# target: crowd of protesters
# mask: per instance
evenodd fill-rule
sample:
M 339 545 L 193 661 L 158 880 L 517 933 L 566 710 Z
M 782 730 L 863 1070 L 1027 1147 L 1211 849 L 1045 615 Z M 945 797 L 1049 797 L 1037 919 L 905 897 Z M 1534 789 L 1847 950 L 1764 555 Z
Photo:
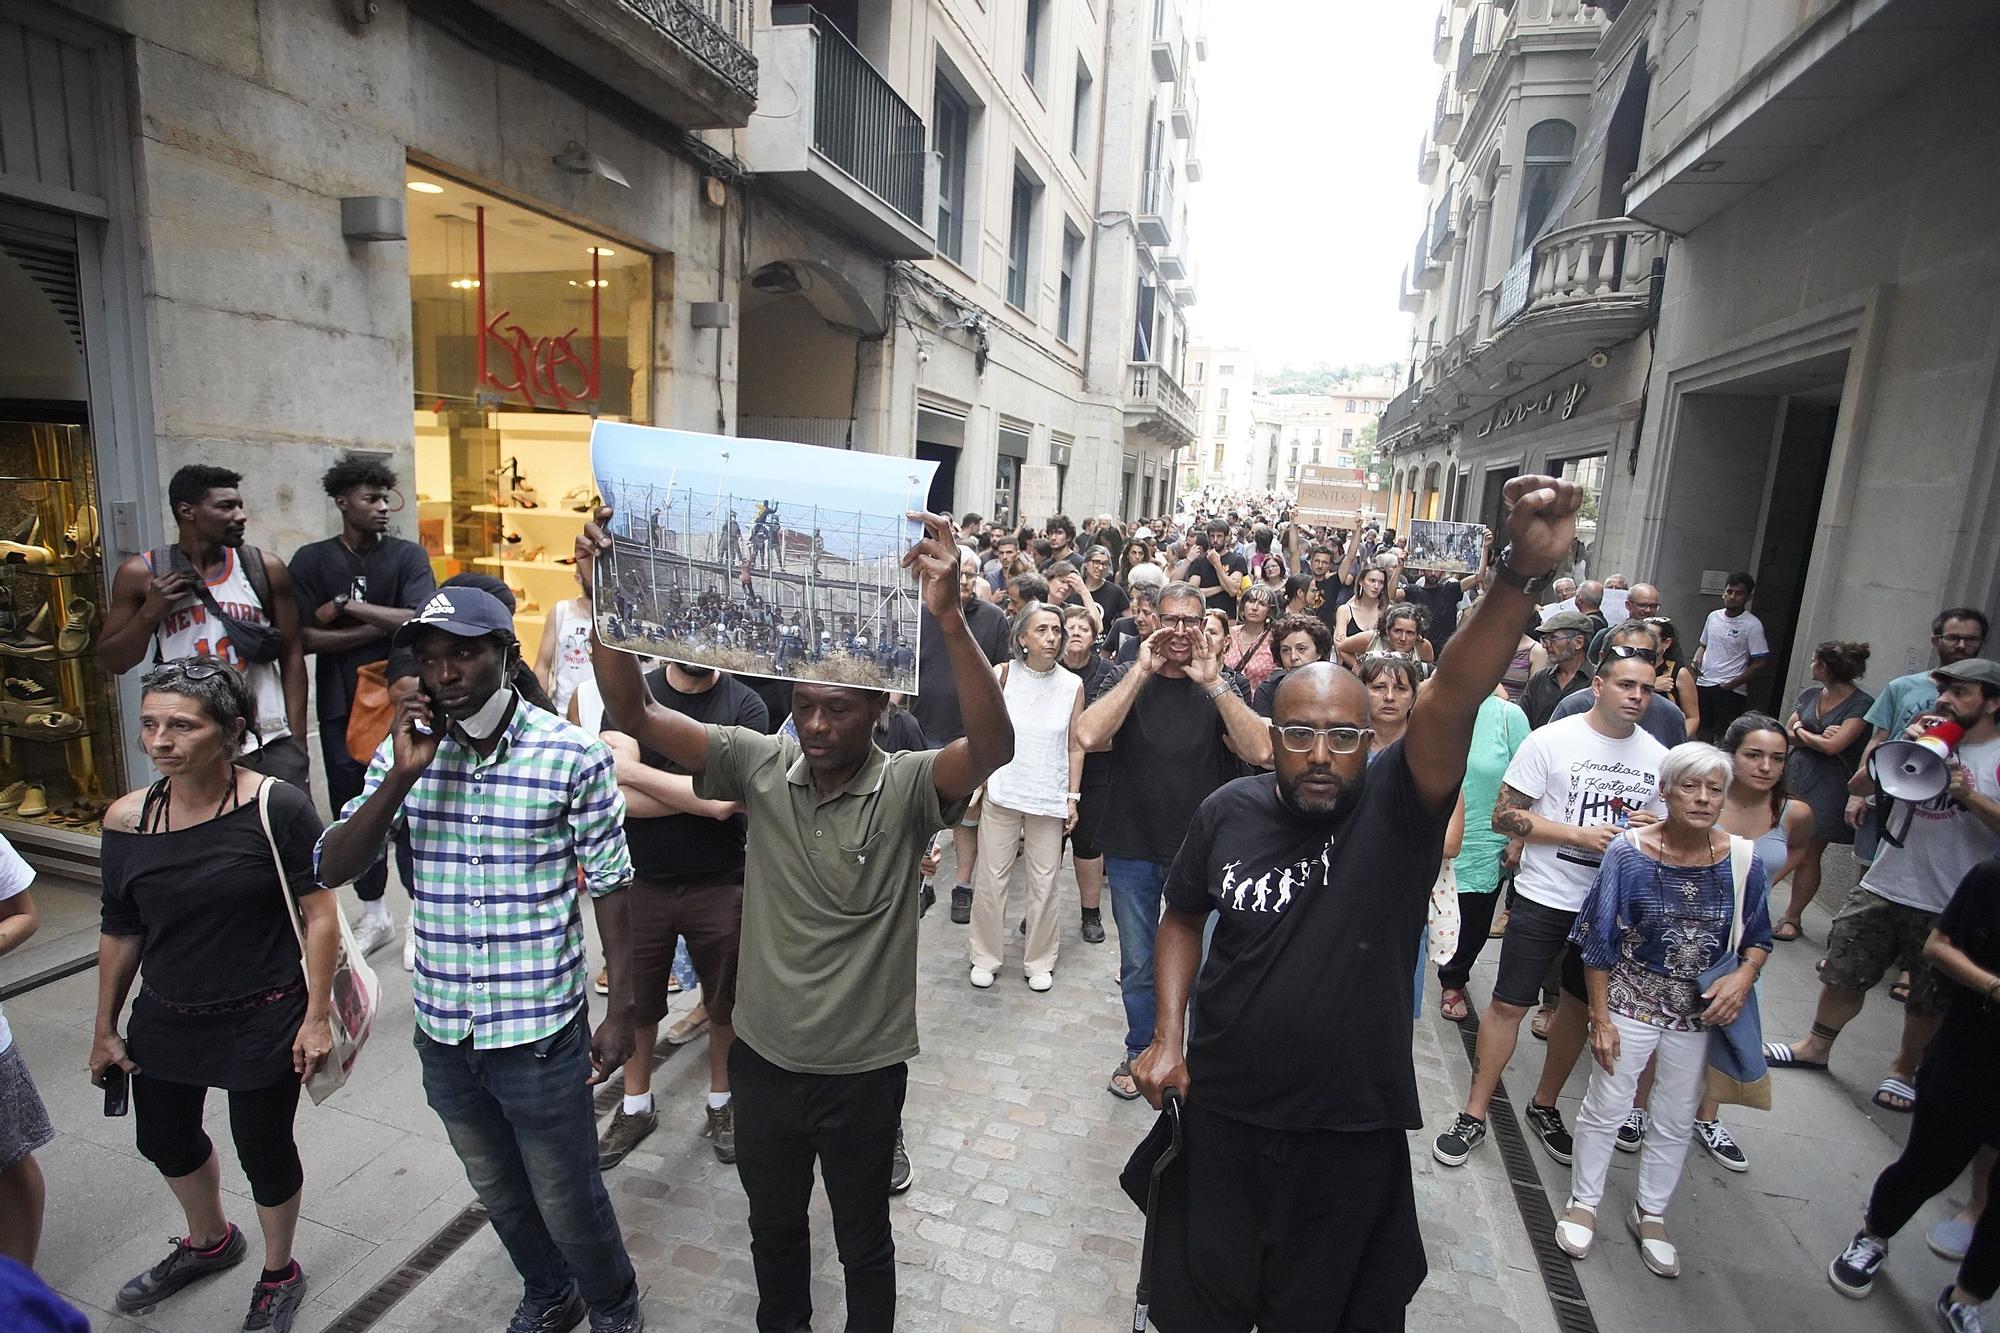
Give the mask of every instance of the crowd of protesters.
M 1015 971 L 1035 994 L 1057 985 L 1064 854 L 1077 882 L 1075 939 L 1101 946 L 1109 892 L 1125 1030 L 1106 1083 L 1120 1100 L 1184 1098 L 1185 1179 L 1155 1217 L 1153 1321 L 1168 1330 L 1394 1328 L 1427 1272 L 1405 1141 L 1419 1127 L 1409 982 L 1435 965 L 1442 1020 L 1471 1020 L 1473 966 L 1498 941 L 1466 1102 L 1431 1147 L 1446 1168 L 1472 1159 L 1524 1022 L 1547 1046 L 1523 1120 L 1571 1181 L 1552 1239 L 1578 1261 L 1593 1253 L 1614 1152 L 1639 1154 L 1637 1189 L 1622 1219 L 1653 1274 L 1681 1272 L 1666 1214 L 1693 1144 L 1732 1172 L 1751 1164 L 1720 1118 L 1710 1041 L 1746 1010 L 1772 951 L 1802 938 L 1827 847 L 1852 845 L 1869 869 L 1831 921 L 1810 1033 L 1761 1047 L 1771 1069 L 1823 1069 L 1868 990 L 1897 971 L 1904 1038 L 1874 1101 L 1913 1124 L 1828 1280 L 1863 1297 L 1914 1211 L 1974 1165 L 1974 1202 L 1927 1238 L 1963 1264 L 1937 1315 L 1965 1333 L 2000 1280 L 2000 1217 L 1988 1217 L 2000 1102 L 2000 666 L 1985 658 L 1985 614 L 1951 607 L 1932 626 L 1937 665 L 1867 690 L 1868 644 L 1823 642 L 1785 719 L 1749 710 L 1750 688 L 1772 665 L 1749 574 L 1734 575 L 1688 655 L 1652 584 L 1559 580 L 1583 497 L 1568 481 L 1517 477 L 1474 568 L 1413 568 L 1393 529 L 1296 523 L 1281 497 L 1212 497 L 1136 524 L 1053 515 L 1034 528 L 928 515 L 904 562 L 923 587 L 917 697 L 648 662 L 598 645 L 587 601 L 610 510 L 576 538 L 574 623 L 525 663 L 505 584 L 471 575 L 436 584 L 420 549 L 387 534 L 393 474 L 365 461 L 326 474 L 343 531 L 284 560 L 248 546 L 236 474 L 190 467 L 169 484 L 178 541 L 118 570 L 102 648 L 118 670 L 141 666 L 139 729 L 158 776 L 108 809 L 93 1081 L 131 1087 L 137 1145 L 185 1213 L 186 1232 L 115 1300 L 137 1313 L 247 1256 L 201 1116 L 207 1091 L 222 1089 L 264 1248 L 244 1328 L 291 1329 L 308 1283 L 291 1247 L 306 1182 L 292 1128 L 300 1090 L 330 1059 L 333 976 L 344 946 L 371 953 L 397 938 L 386 865 L 398 862 L 422 1085 L 524 1286 L 508 1333 L 643 1329 L 640 1283 L 602 1179 L 663 1123 L 649 1079 L 669 990 L 697 983 L 702 1003 L 666 1040 L 707 1035 L 710 1083 L 699 1131 L 744 1185 L 761 1330 L 807 1329 L 814 1314 L 807 1206 L 816 1166 L 829 1199 L 850 1330 L 897 1327 L 892 1198 L 915 1179 L 900 1122 L 916 1025 L 918 920 L 944 890 L 976 991 Z M 0 1255 L 33 1265 L 44 1191 L 34 1157 L 53 1131 L 0 1019 Z M 1917 809 L 1874 793 L 1868 756 L 1944 722 L 1959 732 L 1946 789 Z M 30 869 L 0 843 L 0 954 L 35 930 Z M 306 795 L 304 657 L 313 656 L 330 824 Z M 581 903 L 590 900 L 602 946 L 604 1017 L 592 1030 Z M 1588 1084 L 1572 1134 L 1556 1100 L 1587 1056 Z M 590 1089 L 617 1074 L 624 1096 L 600 1131 Z M 362 901 L 346 946 L 332 885 Z M 1625 591 L 1626 618 L 1606 618 L 1607 588 Z M 1017 862 L 1025 910 L 1008 913 Z

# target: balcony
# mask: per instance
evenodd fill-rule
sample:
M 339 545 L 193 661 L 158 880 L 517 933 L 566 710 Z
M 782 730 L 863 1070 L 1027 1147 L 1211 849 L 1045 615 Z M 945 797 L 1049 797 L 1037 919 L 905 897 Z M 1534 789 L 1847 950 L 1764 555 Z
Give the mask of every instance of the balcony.
M 824 16 L 804 5 L 773 6 L 771 27 L 757 33 L 771 85 L 797 90 L 789 113 L 771 112 L 752 118 L 742 146 L 746 167 L 841 223 L 884 256 L 894 258 L 925 258 L 935 250 L 925 219 L 932 217 L 937 177 L 923 121 L 855 47 Z
M 1455 220 L 1454 216 L 1455 190 L 1449 186 L 1435 207 L 1429 232 L 1431 257 L 1441 260 L 1455 236 Z
M 1191 183 L 1199 183 L 1202 178 L 1201 159 L 1190 151 L 1189 155 L 1183 161 L 1182 170 L 1187 180 Z
M 1391 400 L 1378 420 L 1377 441 L 1384 441 L 1412 420 L 1423 386 L 1421 381 L 1414 381 Z
M 1441 65 L 1450 57 L 1451 41 L 1448 13 L 1440 12 L 1435 22 L 1433 45 L 1433 60 Z
M 1490 37 L 1491 8 L 1482 4 L 1469 11 L 1460 37 L 1455 76 L 1455 85 L 1462 89 L 1476 88 L 1484 75 L 1493 53 Z
M 750 49 L 751 0 L 473 0 L 473 5 L 660 116 L 691 129 L 746 127 L 757 104 L 760 65 Z
M 1187 220 L 1184 215 L 1179 221 L 1174 238 L 1168 246 L 1151 250 L 1154 265 L 1161 278 L 1171 283 L 1184 280 L 1189 274 L 1190 268 L 1187 256 L 1191 249 L 1190 236 Z
M 1195 134 L 1198 117 L 1198 98 L 1190 80 L 1184 79 L 1177 84 L 1170 119 L 1174 136 L 1182 141 L 1191 142 Z
M 1432 138 L 1440 147 L 1449 147 L 1455 144 L 1462 121 L 1462 100 L 1448 82 L 1440 90 L 1437 100 Z
M 1430 230 L 1427 226 L 1420 230 L 1410 271 L 1410 280 L 1414 287 L 1420 290 L 1433 290 L 1441 283 L 1445 273 L 1445 267 L 1442 257 L 1433 252 Z
M 1191 269 L 1188 278 L 1173 282 L 1170 287 L 1170 293 L 1177 308 L 1186 309 L 1193 307 L 1197 302 L 1197 282 Z
M 1147 435 L 1157 437 L 1175 448 L 1191 444 L 1194 438 L 1198 416 L 1192 400 L 1162 364 L 1155 362 L 1128 362 L 1124 404 L 1125 426 Z
M 1152 247 L 1165 247 L 1172 243 L 1175 201 L 1172 175 L 1170 171 L 1157 170 L 1144 173 L 1141 205 L 1137 213 L 1136 229 L 1142 242 Z
M 1421 312 L 1424 302 L 1424 290 L 1413 283 L 1411 269 L 1406 269 L 1402 276 L 1400 286 L 1399 309 L 1405 313 L 1417 314 Z
M 1417 177 L 1421 184 L 1428 185 L 1434 181 L 1437 169 L 1440 163 L 1440 153 L 1436 143 L 1426 136 L 1421 144 Z
M 1548 317 L 1586 316 L 1595 325 L 1600 315 L 1621 324 L 1634 313 L 1643 321 L 1650 296 L 1650 272 L 1653 259 L 1664 255 L 1663 235 L 1657 228 L 1626 218 L 1590 222 L 1547 233 L 1509 271 L 1493 298 L 1488 337 L 1525 316 L 1536 322 Z
M 1183 52 L 1182 47 L 1181 18 L 1177 4 L 1172 0 L 1154 0 L 1151 39 L 1151 59 L 1156 79 L 1161 82 L 1178 82 Z

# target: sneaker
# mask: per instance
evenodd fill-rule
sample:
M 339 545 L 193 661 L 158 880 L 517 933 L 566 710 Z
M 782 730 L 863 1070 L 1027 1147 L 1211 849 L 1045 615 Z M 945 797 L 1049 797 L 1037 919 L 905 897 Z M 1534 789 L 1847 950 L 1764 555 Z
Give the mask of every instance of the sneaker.
M 1986 1327 L 1979 1305 L 1954 1302 L 1951 1298 L 1953 1287 L 1947 1286 L 1939 1296 L 1936 1308 L 1942 1326 L 1952 1333 L 1985 1333 Z
M 566 1333 L 582 1324 L 588 1312 L 587 1304 L 579 1290 L 572 1286 L 566 1294 L 552 1301 L 528 1295 L 523 1297 L 506 1327 L 506 1333 Z
M 1643 1146 L 1648 1119 L 1646 1110 L 1634 1108 L 1628 1115 L 1625 1121 L 1616 1132 L 1615 1145 L 1618 1150 L 1629 1153 L 1637 1153 Z M 1696 1121 L 1697 1127 L 1703 1122 Z
M 402 967 L 408 973 L 413 973 L 416 969 L 416 937 L 413 925 L 405 934 L 402 952 Z
M 1975 1225 L 1954 1215 L 1932 1224 L 1926 1231 L 1926 1241 L 1930 1249 L 1940 1257 L 1954 1263 L 1962 1261 L 1969 1248 Z
M 621 1103 L 600 1139 L 599 1148 L 599 1170 L 611 1170 L 657 1127 L 658 1119 L 656 1110 L 633 1115 L 627 1112 Z
M 952 890 L 950 917 L 951 923 L 963 925 L 969 924 L 974 891 L 969 886 L 955 885 Z
M 11 812 L 18 809 L 26 797 L 28 784 L 25 780 L 16 780 L 0 790 L 0 812 Z
M 1858 1231 L 1849 1245 L 1829 1266 L 1828 1274 L 1831 1284 L 1843 1295 L 1858 1299 L 1869 1295 L 1875 1277 L 1886 1260 L 1886 1244 L 1868 1236 L 1865 1231 Z
M 395 926 L 392 919 L 365 915 L 353 928 L 353 935 L 357 946 L 365 957 L 373 954 L 395 938 Z
M 173 1295 L 200 1278 L 235 1266 L 245 1258 L 247 1245 L 240 1229 L 231 1223 L 227 1238 L 212 1251 L 198 1251 L 192 1248 L 184 1237 L 173 1238 L 170 1254 L 149 1270 L 127 1281 L 115 1296 L 115 1304 L 120 1311 L 129 1314 L 144 1310 Z
M 720 1107 L 705 1107 L 706 1121 L 703 1136 L 712 1140 L 713 1149 L 719 1161 L 728 1164 L 736 1162 L 736 1152 L 733 1113 L 733 1101 Z
M 1083 908 L 1081 912 L 1081 922 L 1080 931 L 1082 939 L 1087 943 L 1100 944 L 1106 940 L 1106 934 L 1102 923 L 1101 909 Z
M 904 1193 L 913 1186 L 915 1175 L 914 1168 L 906 1149 L 903 1131 L 899 1125 L 894 1145 L 889 1185 L 889 1192 L 892 1196 Z
M 976 988 L 984 989 L 992 987 L 995 981 L 995 974 L 990 970 L 976 966 L 972 966 L 969 971 L 969 980 L 971 985 Z
M 592 987 L 597 995 L 609 995 L 608 965 L 597 973 L 593 980 Z
M 1461 1112 L 1447 1131 L 1435 1138 L 1432 1155 L 1442 1164 L 1454 1167 L 1463 1165 L 1488 1134 L 1486 1122 Z
M 1745 1172 L 1748 1168 L 1747 1157 L 1720 1120 L 1704 1121 L 1697 1119 L 1693 1122 L 1696 1137 L 1711 1157 L 1724 1168 L 1734 1172 Z
M 1052 987 L 1053 981 L 1052 972 L 1039 972 L 1026 977 L 1027 984 L 1031 990 L 1040 993 L 1049 991 Z
M 1524 1118 L 1540 1140 L 1547 1154 L 1560 1165 L 1570 1165 L 1573 1158 L 1573 1139 L 1563 1122 L 1559 1109 L 1555 1107 L 1542 1107 L 1529 1103 Z
M 685 1045 L 707 1030 L 710 1022 L 704 1003 L 698 1005 L 668 1027 L 666 1037 L 668 1044 L 674 1046 Z
M 292 1277 L 280 1282 L 256 1282 L 250 1308 L 241 1327 L 245 1330 L 269 1329 L 276 1333 L 291 1333 L 297 1312 L 305 1297 L 307 1282 L 303 1269 L 294 1262 Z
M 936 892 L 930 881 L 926 880 L 921 882 L 919 915 L 921 919 L 936 903 Z
M 627 1305 L 621 1305 L 615 1312 L 602 1314 L 596 1311 L 590 1313 L 590 1333 L 643 1333 L 645 1326 L 645 1318 L 635 1290 Z

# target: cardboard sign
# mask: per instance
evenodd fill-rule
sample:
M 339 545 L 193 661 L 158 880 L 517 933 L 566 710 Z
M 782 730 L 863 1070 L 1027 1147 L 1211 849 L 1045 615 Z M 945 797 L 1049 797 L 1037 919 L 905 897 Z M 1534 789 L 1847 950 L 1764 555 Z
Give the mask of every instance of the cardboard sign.
M 1294 512 L 1297 521 L 1317 525 L 1358 526 L 1363 513 L 1370 508 L 1368 488 L 1365 473 L 1358 469 L 1315 464 L 1301 466 Z
M 1034 525 L 1039 529 L 1049 518 L 1060 512 L 1060 482 L 1058 470 L 1054 465 L 1039 465 L 1023 464 L 1019 469 L 1019 500 L 1017 512 L 1022 522 Z

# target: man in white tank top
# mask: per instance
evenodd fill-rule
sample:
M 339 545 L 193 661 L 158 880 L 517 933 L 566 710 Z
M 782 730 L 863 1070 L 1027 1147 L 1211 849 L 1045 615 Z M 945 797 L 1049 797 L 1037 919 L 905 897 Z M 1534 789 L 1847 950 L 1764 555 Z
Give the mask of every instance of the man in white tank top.
M 258 714 L 255 735 L 245 734 L 243 766 L 306 787 L 310 763 L 305 749 L 307 682 L 301 633 L 288 570 L 281 558 L 242 544 L 247 517 L 239 489 L 240 473 L 197 463 L 180 468 L 168 483 L 168 499 L 179 530 L 175 546 L 126 558 L 116 570 L 98 647 L 103 662 L 120 674 L 155 661 L 190 656 L 216 656 L 243 670 L 255 697 Z M 209 602 L 227 616 L 248 625 L 276 627 L 282 645 L 275 661 L 249 662 L 229 636 L 228 626 L 210 610 Z M 246 571 L 245 558 L 253 553 L 261 568 Z

